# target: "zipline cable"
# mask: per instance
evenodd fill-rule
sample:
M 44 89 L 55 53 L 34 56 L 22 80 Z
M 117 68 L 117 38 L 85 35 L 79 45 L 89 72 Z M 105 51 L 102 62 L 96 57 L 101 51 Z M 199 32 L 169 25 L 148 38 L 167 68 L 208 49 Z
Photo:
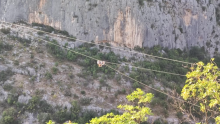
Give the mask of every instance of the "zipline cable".
M 159 90 L 155 88 L 151 87 L 150 86 L 143 83 L 125 74 L 121 72 L 106 64 L 104 65 L 111 69 L 115 71 L 116 72 L 117 72 L 122 75 L 140 84 L 146 87 L 148 87 L 148 88 L 161 93 L 170 97 L 176 99 L 185 103 L 188 103 L 189 104 L 200 108 L 201 107 L 197 105 L 187 101 L 184 101 L 184 100 L 173 96 L 165 92 Z M 213 112 L 217 112 L 216 111 L 208 109 L 206 109 Z
M 181 99 L 171 95 L 165 92 L 159 90 L 155 88 L 149 86 L 129 76 L 128 76 L 125 74 L 121 72 L 106 64 L 105 64 L 107 67 L 115 71 L 116 72 L 117 72 L 122 75 L 138 83 L 155 91 L 159 92 L 172 98 L 176 99 L 185 103 L 187 103 L 200 108 L 201 107 L 197 105 L 187 101 L 185 101 Z M 80 55 L 87 57 L 91 59 L 96 60 L 98 61 L 99 60 L 93 57 L 88 56 L 84 54 L 71 50 L 73 49 L 66 48 L 64 47 L 51 42 L 40 38 L 36 38 L 38 39 L 47 42 L 45 43 L 49 43 L 54 45 L 65 49 Z M 118 65 L 122 65 L 121 64 L 109 62 L 106 61 L 106 63 Z M 208 109 L 209 111 L 216 112 L 216 111 Z M 27 35 L 32 36 L 32 35 L 27 34 Z
M 53 35 L 57 37 L 61 37 L 77 41 L 84 42 L 91 44 L 97 45 L 105 47 L 114 49 L 124 51 L 131 53 L 139 54 L 155 58 L 162 59 L 170 61 L 182 63 L 187 64 L 193 64 L 195 63 L 186 62 L 178 60 L 166 58 L 152 55 L 144 53 L 136 52 L 137 51 L 132 51 L 121 49 L 118 47 L 107 46 L 105 45 L 94 43 L 83 40 L 77 39 L 78 38 L 73 38 L 61 35 L 58 36 L 57 34 L 53 34 L 45 31 L 39 30 L 25 26 L 20 25 L 11 23 L 9 22 L 0 21 L 1 23 L 5 23 L 18 26 L 26 28 L 40 32 L 42 32 L 46 34 Z
M 62 46 L 51 42 L 43 39 L 41 38 L 36 38 L 36 39 L 44 41 L 47 43 L 51 44 L 56 46 L 70 51 L 74 53 L 79 54 L 81 55 L 97 61 L 98 59 L 95 58 L 81 53 L 68 48 Z M 150 71 L 155 72 L 161 73 L 174 75 L 179 76 L 185 77 L 187 75 L 183 75 L 169 72 L 161 71 L 150 69 L 138 67 L 131 65 L 128 64 L 128 63 L 124 63 L 130 66 L 138 69 Z M 107 63 L 116 65 L 121 66 L 123 66 L 123 64 L 116 63 L 105 61 Z M 25 34 L 31 36 L 33 35 L 27 34 Z

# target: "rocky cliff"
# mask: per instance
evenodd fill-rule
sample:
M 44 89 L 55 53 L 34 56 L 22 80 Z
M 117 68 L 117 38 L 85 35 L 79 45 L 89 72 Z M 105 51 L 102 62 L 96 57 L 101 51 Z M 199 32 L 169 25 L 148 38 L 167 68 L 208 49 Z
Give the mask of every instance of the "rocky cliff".
M 52 26 L 59 29 L 65 30 L 80 39 L 89 41 L 93 40 L 97 42 L 103 41 L 107 41 L 113 45 L 122 46 L 126 46 L 133 49 L 135 46 L 146 47 L 150 47 L 158 44 L 166 47 L 183 49 L 192 46 L 204 46 L 212 54 L 216 51 L 218 51 L 219 32 L 218 19 L 218 5 L 220 1 L 214 0 L 0 0 L 0 16 L 2 20 L 13 22 L 23 20 L 30 23 L 34 22 L 41 23 Z

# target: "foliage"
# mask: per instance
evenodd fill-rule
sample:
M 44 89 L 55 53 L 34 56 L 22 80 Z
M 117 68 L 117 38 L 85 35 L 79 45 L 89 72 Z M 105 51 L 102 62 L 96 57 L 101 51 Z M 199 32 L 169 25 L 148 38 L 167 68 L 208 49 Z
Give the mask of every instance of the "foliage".
M 17 40 L 25 46 L 29 46 L 30 42 L 31 44 L 31 39 L 28 39 L 17 37 Z
M 47 47 L 50 53 L 54 55 L 56 58 L 61 59 L 65 59 L 65 54 L 63 50 L 61 50 L 63 49 L 59 47 L 59 45 L 56 40 L 52 40 L 51 42 L 47 44 Z
M 1 117 L 0 123 L 3 124 L 18 124 L 18 120 L 16 118 L 17 113 L 16 108 L 15 110 L 12 106 L 11 108 L 9 108 L 4 111 L 3 112 L 2 119 Z
M 68 32 L 66 31 L 58 30 L 50 26 L 42 24 L 36 23 L 32 23 L 32 26 L 37 26 L 42 28 L 40 29 L 46 32 L 50 33 L 54 32 L 56 34 L 60 34 L 64 35 L 68 37 L 70 36 Z M 43 32 L 40 33 L 39 31 L 38 35 L 43 35 Z
M 5 71 L 1 71 L 0 74 L 0 82 L 3 81 L 3 82 L 7 80 L 13 75 L 15 74 L 10 70 L 12 69 L 9 69 Z
M 40 35 L 44 35 L 44 32 L 38 31 L 37 34 Z
M 81 98 L 79 102 L 80 102 L 81 105 L 85 106 L 89 105 L 92 99 L 90 98 L 86 98 L 88 97 L 84 98 Z
M 1 41 L 0 42 L 0 51 L 8 51 L 12 50 L 13 46 L 8 44 L 8 43 Z
M 54 67 L 51 69 L 53 74 L 57 74 L 59 70 L 57 69 L 59 68 Z
M 209 117 L 207 115 L 208 113 L 212 113 L 213 112 L 209 109 L 215 110 L 219 107 L 220 101 L 220 95 L 219 97 L 220 91 L 219 93 L 220 89 L 219 78 L 220 72 L 218 68 L 213 61 L 215 59 L 212 59 L 211 62 L 206 65 L 205 66 L 203 62 L 198 62 L 196 65 L 196 67 L 191 67 L 191 72 L 186 74 L 187 78 L 186 83 L 182 90 L 181 96 L 182 96 L 184 100 L 193 100 L 198 102 L 196 103 L 200 105 L 200 111 L 206 114 L 205 122 L 208 123 L 209 118 L 210 118 L 213 116 Z M 219 121 L 220 116 L 219 116 L 217 117 L 216 118 L 216 123 L 220 124 L 220 119 Z
M 53 78 L 51 73 L 49 72 L 48 71 L 45 75 L 45 76 L 48 80 Z
M 11 29 L 9 28 L 3 28 L 2 27 L 1 32 L 5 34 L 9 34 Z
M 88 76 L 92 76 L 95 78 L 97 77 L 97 73 L 101 72 L 106 74 L 110 74 L 108 76 L 109 78 L 113 78 L 115 73 L 114 71 L 106 67 L 99 68 L 96 63 L 98 63 L 94 60 L 91 60 L 91 59 L 77 54 L 72 51 L 78 52 L 84 54 L 88 56 L 91 56 L 97 59 L 105 60 L 116 63 L 119 61 L 119 56 L 116 56 L 114 52 L 104 53 L 99 53 L 97 48 L 90 48 L 92 45 L 86 43 L 80 46 L 78 47 L 80 48 L 72 49 L 67 51 L 59 47 L 57 41 L 53 40 L 52 43 L 48 43 L 47 46 L 49 52 L 57 58 L 63 60 L 67 60 L 75 62 L 77 61 L 77 63 L 81 66 L 86 67 L 82 70 L 86 73 L 82 73 L 81 76 L 83 77 Z
M 127 100 L 132 102 L 136 102 L 136 106 L 130 105 L 119 105 L 118 108 L 124 110 L 125 112 L 121 115 L 116 115 L 112 113 L 109 113 L 101 117 L 97 118 L 93 118 L 90 122 L 91 124 L 104 123 L 140 123 L 146 121 L 147 119 L 146 115 L 152 115 L 150 108 L 144 106 L 148 103 L 150 103 L 153 97 L 153 94 L 149 93 L 145 94 L 145 92 L 140 89 L 138 89 L 132 93 L 131 94 L 127 96 Z
M 3 87 L 4 90 L 9 91 L 12 89 L 12 85 L 10 84 L 5 84 Z

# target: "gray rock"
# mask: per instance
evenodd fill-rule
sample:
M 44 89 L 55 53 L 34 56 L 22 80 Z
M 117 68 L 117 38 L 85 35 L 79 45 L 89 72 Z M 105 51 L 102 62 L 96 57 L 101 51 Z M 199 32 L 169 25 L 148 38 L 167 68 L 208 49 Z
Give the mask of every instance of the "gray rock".
M 212 0 L 211 3 L 207 0 L 201 1 L 198 4 L 197 0 L 183 0 L 179 1 L 173 0 L 158 0 L 151 2 L 144 1 L 144 5 L 140 6 L 137 0 L 130 0 L 126 1 L 122 0 L 106 0 L 102 1 L 98 0 L 89 1 L 75 0 L 64 0 L 66 1 L 54 0 L 53 2 L 42 0 L 16 1 L 6 1 L 2 0 L 0 3 L 0 16 L 1 20 L 12 22 L 23 20 L 30 23 L 34 22 L 41 23 L 66 31 L 80 39 L 88 41 L 92 40 L 98 42 L 104 41 L 108 42 L 114 46 L 126 46 L 133 49 L 135 46 L 146 47 L 151 47 L 155 45 L 162 45 L 163 47 L 184 49 L 193 46 L 204 46 L 212 56 L 215 48 L 219 48 L 219 44 L 215 44 L 220 38 L 214 36 L 219 35 L 220 29 L 216 21 L 215 9 L 220 2 L 216 0 Z M 205 43 L 210 41 L 215 46 L 210 48 Z M 81 42 L 74 42 L 71 47 L 79 46 Z
M 8 80 L 3 83 L 6 85 L 10 85 L 14 84 L 14 81 Z
M 22 95 L 18 97 L 18 102 L 21 103 L 27 104 L 31 98 L 29 95 L 23 96 L 25 95 Z
M 7 70 L 9 68 L 7 66 L 1 65 L 0 66 L 0 72 L 3 71 Z
M 3 86 L 0 86 L 0 101 L 2 102 L 7 99 L 8 95 L 8 92 L 4 91 L 5 90 L 1 87 Z
M 36 75 L 35 69 L 28 67 L 27 68 L 29 75 L 34 76 Z

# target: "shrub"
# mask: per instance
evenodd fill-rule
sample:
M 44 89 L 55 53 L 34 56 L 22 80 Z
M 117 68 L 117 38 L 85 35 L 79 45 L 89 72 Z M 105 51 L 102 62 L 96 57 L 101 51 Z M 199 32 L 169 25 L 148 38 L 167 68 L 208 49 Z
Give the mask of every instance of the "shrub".
M 51 41 L 51 43 L 49 43 L 46 45 L 48 49 L 49 52 L 53 55 L 59 59 L 65 59 L 66 56 L 64 50 L 63 51 L 61 47 L 60 49 L 58 42 L 56 40 L 52 40 L 54 41 Z
M 3 82 L 7 80 L 13 75 L 15 74 L 10 70 L 12 69 L 8 69 L 8 70 L 0 72 L 0 81 L 4 81 Z
M 18 100 L 18 96 L 13 95 L 9 95 L 7 99 L 7 103 L 10 105 L 16 104 L 17 100 Z
M 176 116 L 180 119 L 182 119 L 183 115 L 181 111 L 178 111 L 176 114 Z
M 13 88 L 12 85 L 8 84 L 5 84 L 3 87 L 4 90 L 9 91 Z
M 55 74 L 57 74 L 58 70 L 58 68 L 54 67 L 52 69 L 52 73 Z
M 46 113 L 41 113 L 37 115 L 38 122 L 41 124 L 47 124 L 45 123 L 49 121 L 50 120 L 51 120 L 50 114 Z
M 40 98 L 37 96 L 33 96 L 29 101 L 27 105 L 27 110 L 34 111 L 35 111 L 39 109 Z
M 16 116 L 17 114 L 17 110 L 15 108 L 11 107 L 12 108 L 7 109 L 4 111 L 3 112 L 2 119 L 1 117 L 0 123 L 3 124 L 18 124 L 18 121 Z
M 191 57 L 195 57 L 199 59 L 199 60 L 203 60 L 205 57 L 205 52 L 204 47 L 202 48 L 196 47 L 192 47 L 189 52 L 189 56 Z
M 6 43 L 2 41 L 0 41 L 0 51 L 5 50 L 3 51 L 8 51 L 12 50 L 13 46 L 8 44 L 9 43 Z
M 144 1 L 146 0 L 138 0 L 139 5 L 142 6 L 144 5 Z
M 3 28 L 2 27 L 1 32 L 5 34 L 9 34 L 11 29 L 9 28 Z
M 37 34 L 40 35 L 44 35 L 44 32 L 38 31 Z
M 30 42 L 31 44 L 31 39 L 28 39 L 17 37 L 17 40 L 25 46 L 29 46 Z
M 89 98 L 85 97 L 87 98 L 81 98 L 79 102 L 80 102 L 81 105 L 86 106 L 90 104 L 92 99 L 93 98 Z
M 159 118 L 155 120 L 153 124 L 168 124 L 168 122 L 160 118 Z
M 17 60 L 15 60 L 14 63 L 14 65 L 18 66 L 19 65 L 19 61 Z
M 81 94 L 85 95 L 87 93 L 85 91 L 81 91 Z
M 52 79 L 52 77 L 51 73 L 47 72 L 45 75 L 47 79 Z
M 119 93 L 117 94 L 126 94 L 126 90 L 124 89 L 116 91 Z
M 54 113 L 52 119 L 53 117 L 53 121 L 54 120 L 58 123 L 64 123 L 65 121 L 70 119 L 70 112 L 67 111 L 67 109 L 60 109 Z

